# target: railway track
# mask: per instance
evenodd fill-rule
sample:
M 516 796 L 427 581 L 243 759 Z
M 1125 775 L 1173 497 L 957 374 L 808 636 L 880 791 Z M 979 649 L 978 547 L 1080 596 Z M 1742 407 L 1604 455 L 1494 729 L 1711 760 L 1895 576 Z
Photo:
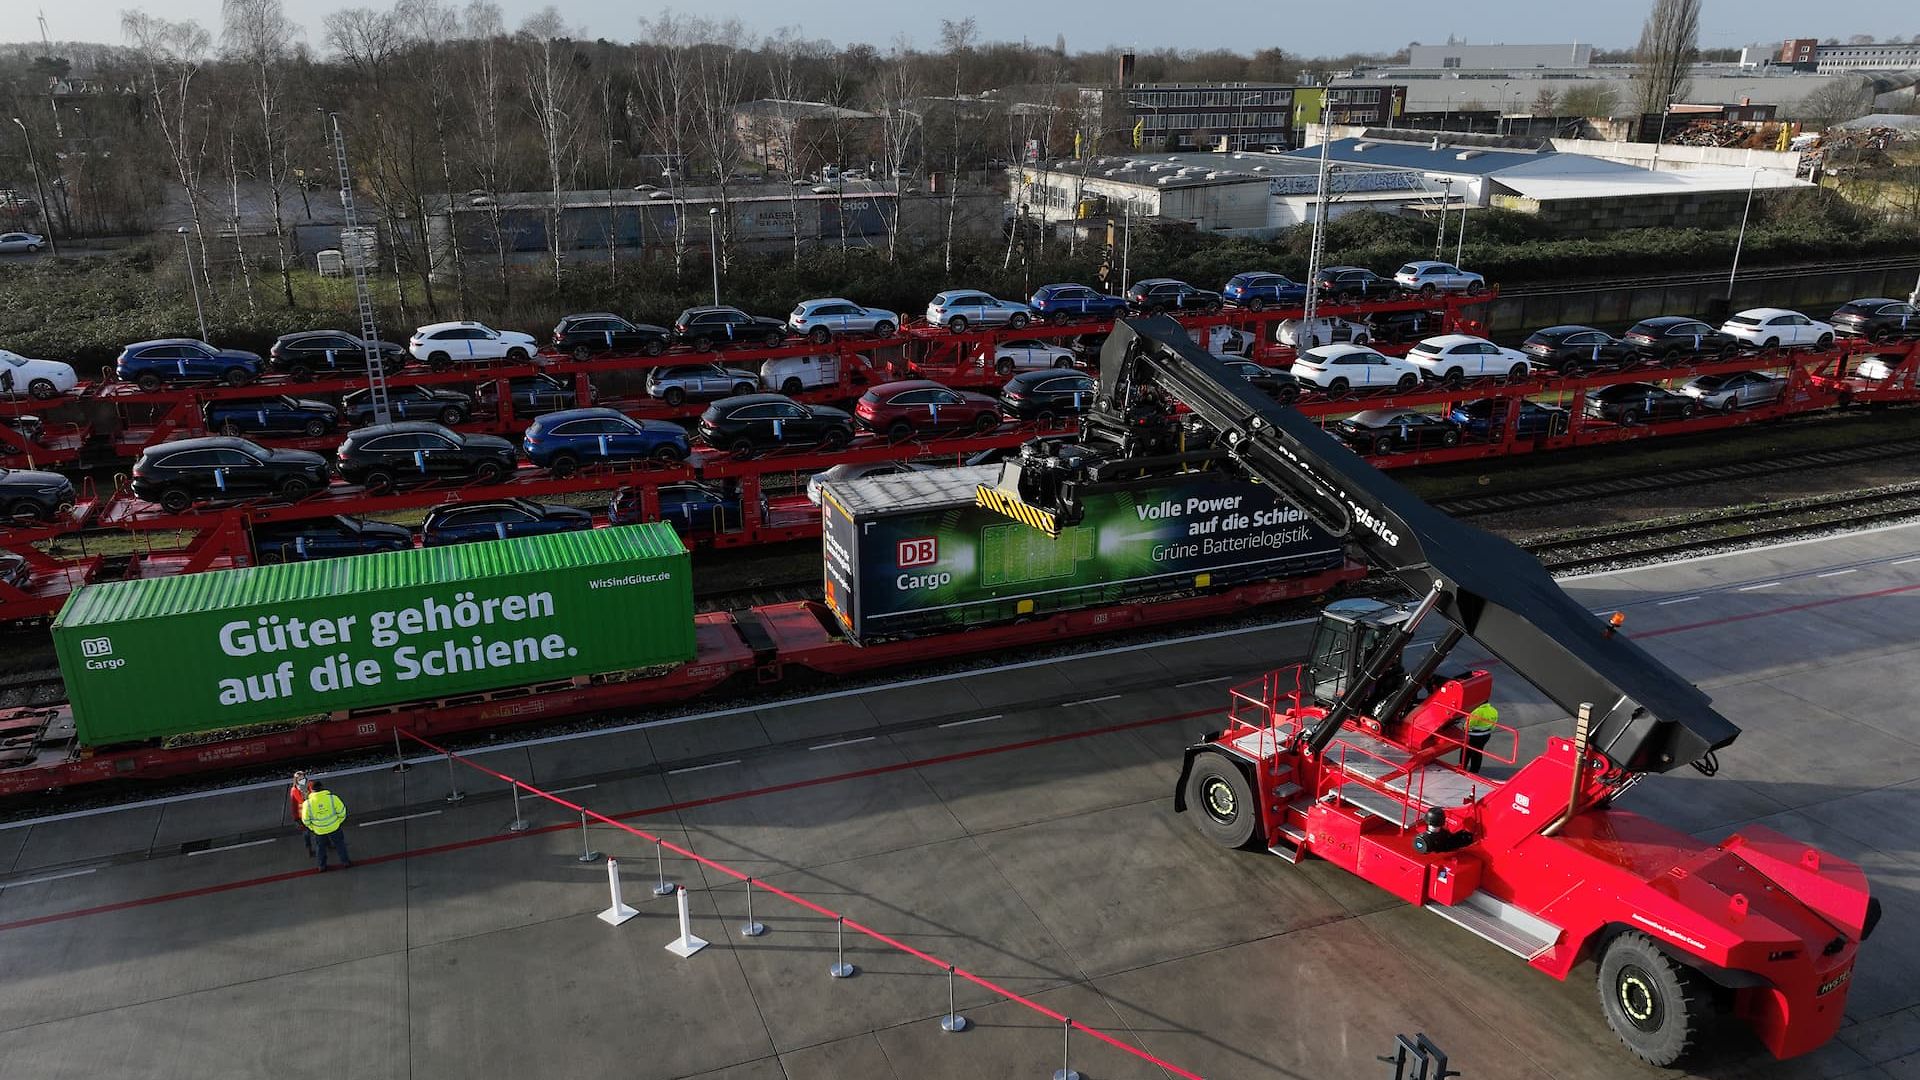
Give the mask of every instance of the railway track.
M 1783 455 L 1776 457 L 1681 469 L 1654 470 L 1590 481 L 1566 483 L 1473 496 L 1429 500 L 1431 505 L 1458 519 L 1511 511 L 1556 507 L 1602 498 L 1769 476 L 1861 463 L 1920 456 L 1920 438 L 1916 438 Z
M 1651 286 L 1685 286 L 1724 282 L 1725 274 L 1718 271 L 1707 271 L 1627 278 L 1545 283 L 1530 285 L 1502 286 L 1500 294 L 1502 299 L 1630 289 Z M 1743 272 L 1740 278 L 1746 282 L 1772 280 L 1831 272 L 1838 273 L 1880 270 L 1897 271 L 1911 270 L 1920 267 L 1920 261 L 1910 256 L 1887 256 L 1865 260 L 1759 267 Z

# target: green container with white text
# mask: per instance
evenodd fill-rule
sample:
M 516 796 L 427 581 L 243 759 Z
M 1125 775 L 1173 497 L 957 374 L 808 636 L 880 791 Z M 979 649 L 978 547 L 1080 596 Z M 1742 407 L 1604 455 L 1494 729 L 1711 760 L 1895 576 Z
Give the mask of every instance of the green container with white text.
M 72 594 L 53 623 L 53 636 L 82 746 L 97 747 L 616 671 L 683 664 L 694 657 L 691 573 L 687 551 L 670 526 L 647 524 L 84 586 Z

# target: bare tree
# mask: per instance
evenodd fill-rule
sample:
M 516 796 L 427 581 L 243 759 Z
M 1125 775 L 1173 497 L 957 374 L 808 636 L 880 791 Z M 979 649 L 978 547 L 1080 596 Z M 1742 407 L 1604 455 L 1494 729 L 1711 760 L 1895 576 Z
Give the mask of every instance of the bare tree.
M 1543 87 L 1536 92 L 1531 104 L 1531 113 L 1535 116 L 1557 116 L 1556 110 L 1560 103 L 1561 96 L 1559 90 L 1549 87 Z
M 250 265 L 244 241 L 238 171 L 236 164 L 233 133 L 227 136 L 225 161 L 229 184 L 230 204 L 228 227 L 235 255 L 235 262 L 241 276 L 244 295 L 249 316 L 257 315 L 256 300 Z
M 688 21 L 667 10 L 654 20 L 640 19 L 641 35 L 652 43 L 651 53 L 636 56 L 635 75 L 640 91 L 643 125 L 655 150 L 665 163 L 662 171 L 669 193 L 676 196 L 674 201 L 672 246 L 676 278 L 683 272 L 688 246 L 684 204 L 677 197 L 692 131 L 693 34 Z
M 337 10 L 326 15 L 323 21 L 323 39 L 328 49 L 345 61 L 354 71 L 356 82 L 377 84 L 377 80 L 399 48 L 401 38 L 392 13 L 361 7 Z
M 888 233 L 888 260 L 893 263 L 897 256 L 897 241 L 902 216 L 903 182 L 919 142 L 921 119 L 915 103 L 920 94 L 920 86 L 910 60 L 911 48 L 905 39 L 897 39 L 879 82 L 875 107 L 882 117 L 881 136 L 882 165 L 892 186 L 893 197 Z
M 558 281 L 564 270 L 564 245 L 562 231 L 564 188 L 579 122 L 579 66 L 575 63 L 570 30 L 555 8 L 549 5 L 524 21 L 520 33 L 530 112 L 543 147 L 550 198 L 547 232 L 554 279 Z
M 1618 96 L 1611 84 L 1595 80 L 1573 86 L 1566 90 L 1562 96 L 1560 104 L 1561 111 L 1567 115 L 1586 117 L 1604 117 L 1612 115 L 1618 104 Z
M 283 69 L 300 31 L 287 16 L 279 0 L 223 0 L 223 41 L 229 55 L 246 66 L 253 105 L 258 114 L 261 135 L 260 158 L 270 198 L 276 256 L 286 308 L 295 306 L 290 271 L 291 256 L 283 210 L 286 167 L 284 140 L 280 140 Z M 232 168 L 232 146 L 229 142 L 229 164 Z M 249 280 L 249 306 L 253 298 Z
M 472 168 L 481 188 L 490 195 L 485 207 L 495 248 L 500 302 L 504 307 L 511 299 L 510 257 L 499 198 L 508 187 L 507 163 L 501 105 L 504 82 L 500 44 L 505 35 L 500 8 L 490 0 L 471 0 L 463 14 L 463 30 L 471 42 L 462 68 L 468 120 L 473 125 L 472 138 L 463 142 L 470 148 Z M 457 246 L 462 242 L 456 230 L 451 242 Z M 449 227 L 456 226 L 449 207 Z
M 782 171 L 786 175 L 793 263 L 798 266 L 801 254 L 800 177 L 816 148 L 811 145 L 811 136 L 818 128 L 803 123 L 794 104 L 804 99 L 809 91 L 802 62 L 809 44 L 799 38 L 795 28 L 783 28 L 766 42 L 768 91 L 774 103 L 756 113 L 749 121 L 749 133 L 762 145 L 761 165 L 770 165 L 773 144 L 779 142 Z
M 1638 69 L 1638 111 L 1642 114 L 1665 113 L 1669 102 L 1685 97 L 1690 85 L 1688 71 L 1697 56 L 1701 0 L 1654 0 L 1654 5 L 1643 26 L 1636 54 Z
M 1870 87 L 1864 80 L 1850 76 L 1842 76 L 1833 79 L 1806 95 L 1792 109 L 1793 117 L 1802 120 L 1807 129 L 1822 130 L 1866 114 L 1873 109 L 1873 95 Z
M 953 124 L 944 249 L 944 269 L 949 275 L 952 271 L 953 242 L 957 210 L 958 178 L 961 164 L 962 80 L 964 61 L 978 35 L 977 20 L 968 15 L 959 21 L 942 19 L 940 36 L 943 48 L 951 59 L 954 79 Z
M 407 40 L 411 54 L 406 69 L 424 101 L 430 118 L 441 181 L 439 193 L 444 200 L 450 226 L 453 219 L 454 187 L 448 128 L 451 122 L 451 64 L 449 52 L 460 32 L 456 14 L 439 0 L 397 0 L 393 17 Z M 471 310 L 462 245 L 456 241 L 448 245 L 454 274 L 456 294 L 462 313 Z M 435 246 L 430 243 L 425 248 L 430 268 L 433 261 Z M 429 227 L 423 208 L 420 226 L 424 235 Z
M 705 40 L 696 51 L 695 108 L 697 138 L 714 173 L 718 185 L 719 213 L 708 217 L 720 227 L 717 243 L 722 271 L 730 266 L 733 223 L 730 187 L 740 161 L 740 144 L 736 135 L 734 111 L 748 87 L 749 73 L 743 50 L 753 47 L 745 29 L 736 19 L 717 24 L 702 23 Z
M 193 21 L 174 22 L 134 10 L 122 13 L 121 30 L 146 78 L 146 92 L 153 105 L 154 115 L 187 202 L 200 255 L 200 271 L 208 296 L 214 295 L 204 217 L 201 172 L 208 120 L 197 110 L 193 85 L 212 43 L 206 30 Z

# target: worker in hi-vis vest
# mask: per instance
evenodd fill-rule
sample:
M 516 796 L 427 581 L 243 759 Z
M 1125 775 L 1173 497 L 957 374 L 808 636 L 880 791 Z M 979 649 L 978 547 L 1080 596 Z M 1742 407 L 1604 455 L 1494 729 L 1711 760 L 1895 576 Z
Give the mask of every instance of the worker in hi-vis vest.
M 302 805 L 302 821 L 313 836 L 320 871 L 328 869 L 328 853 L 330 848 L 337 852 L 342 865 L 349 867 L 353 865 L 347 847 L 343 827 L 347 817 L 347 811 L 343 801 L 326 788 L 321 781 L 314 779 L 309 782 L 309 791 Z
M 1483 703 L 1469 713 L 1467 719 L 1468 746 L 1463 755 L 1463 765 L 1468 772 L 1478 774 L 1481 770 L 1484 758 L 1484 749 L 1494 733 L 1499 719 L 1499 710 L 1490 703 Z

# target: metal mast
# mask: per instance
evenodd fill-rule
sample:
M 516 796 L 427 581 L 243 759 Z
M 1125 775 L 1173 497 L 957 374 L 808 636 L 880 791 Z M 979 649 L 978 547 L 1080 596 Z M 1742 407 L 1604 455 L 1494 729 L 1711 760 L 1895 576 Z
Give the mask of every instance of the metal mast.
M 358 224 L 344 136 L 336 114 L 328 113 L 344 218 L 342 232 L 342 255 L 353 279 L 368 389 L 375 423 L 387 423 L 391 419 L 386 372 L 378 344 L 378 333 L 368 278 L 368 268 L 377 256 L 377 235 L 375 230 Z
M 1323 89 L 1321 122 L 1322 138 L 1318 169 L 1315 218 L 1311 238 L 1302 326 L 1310 347 L 1319 344 L 1315 320 L 1319 287 L 1318 278 L 1324 253 L 1330 183 L 1330 125 L 1332 80 Z M 1296 334 L 1296 351 L 1300 351 Z

